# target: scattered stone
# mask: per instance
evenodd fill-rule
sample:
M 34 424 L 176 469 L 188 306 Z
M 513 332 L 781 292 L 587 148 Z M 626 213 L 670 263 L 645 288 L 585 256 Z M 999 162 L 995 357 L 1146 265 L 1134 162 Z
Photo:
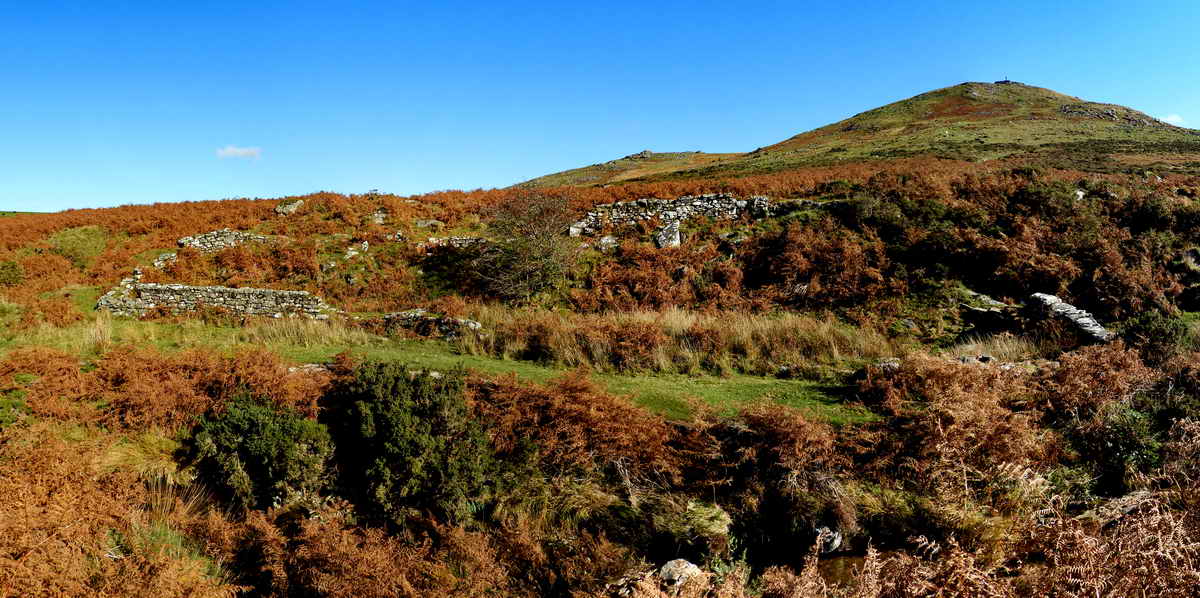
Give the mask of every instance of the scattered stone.
M 440 230 L 445 227 L 445 223 L 439 220 L 433 219 L 419 219 L 414 222 L 414 226 L 421 228 L 431 228 L 436 230 Z
M 287 371 L 290 373 L 295 373 L 312 375 L 319 374 L 326 374 L 331 373 L 331 369 L 327 365 L 316 363 L 307 363 L 299 366 L 289 367 Z
M 161 269 L 174 262 L 177 260 L 177 252 L 168 252 L 170 253 L 165 253 L 157 257 L 153 262 L 153 266 L 156 268 Z
M 616 248 L 619 246 L 619 242 L 617 238 L 611 235 L 607 235 L 602 237 L 597 241 L 596 246 L 600 251 L 608 251 Z
M 343 259 L 349 260 L 357 256 L 362 253 L 366 253 L 369 248 L 369 242 L 364 240 L 359 245 L 353 245 L 346 250 Z
M 1041 293 L 1034 293 L 1030 298 L 1036 310 L 1044 312 L 1049 316 L 1062 318 L 1069 322 L 1082 334 L 1095 342 L 1108 342 L 1114 339 L 1116 334 L 1106 329 L 1088 312 L 1066 303 L 1057 297 L 1052 295 Z
M 385 224 L 389 214 L 387 210 L 383 208 L 378 208 L 372 215 L 372 219 L 373 223 L 377 225 L 381 225 Z
M 277 214 L 286 216 L 295 213 L 304 204 L 304 200 L 295 200 L 290 202 L 283 202 L 275 207 L 275 211 Z
M 396 232 L 385 235 L 385 239 L 389 241 L 402 242 L 406 240 L 405 235 L 400 231 L 396 231 Z
M 1086 196 L 1087 194 L 1085 190 L 1080 189 L 1075 191 L 1075 197 L 1076 201 L 1078 201 L 1083 200 Z
M 681 244 L 680 222 L 675 220 L 667 223 L 653 234 L 653 240 L 658 248 L 677 247 Z
M 466 332 L 481 333 L 482 325 L 477 321 L 461 318 L 457 318 L 435 314 L 423 308 L 415 308 L 407 311 L 389 313 L 379 317 L 378 321 L 385 334 L 394 334 L 396 330 L 401 329 L 409 330 L 424 336 L 435 336 L 449 340 L 459 337 Z
M 488 239 L 481 237 L 431 237 L 424 242 L 418 244 L 417 249 L 422 252 L 428 254 L 431 250 L 442 247 L 449 247 L 455 249 L 463 249 L 489 243 Z
M 696 565 L 684 559 L 675 559 L 663 565 L 658 574 L 660 580 L 669 588 L 675 588 L 683 585 L 692 579 L 703 575 L 703 571 Z

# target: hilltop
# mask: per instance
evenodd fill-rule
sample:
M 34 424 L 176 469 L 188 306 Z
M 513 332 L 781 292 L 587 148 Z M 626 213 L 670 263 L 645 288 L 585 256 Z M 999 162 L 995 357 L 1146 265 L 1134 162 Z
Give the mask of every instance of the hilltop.
M 929 156 L 977 162 L 1008 158 L 1050 166 L 1100 172 L 1118 172 L 1145 168 L 1190 174 L 1200 172 L 1200 131 L 1178 127 L 1124 106 L 1087 101 L 1043 88 L 1010 81 L 990 83 L 968 82 L 925 93 L 864 112 L 747 153 L 642 153 L 609 162 L 540 177 L 523 184 L 528 186 L 593 185 L 632 180 L 665 180 L 767 173 L 807 166 L 822 166 L 860 161 Z

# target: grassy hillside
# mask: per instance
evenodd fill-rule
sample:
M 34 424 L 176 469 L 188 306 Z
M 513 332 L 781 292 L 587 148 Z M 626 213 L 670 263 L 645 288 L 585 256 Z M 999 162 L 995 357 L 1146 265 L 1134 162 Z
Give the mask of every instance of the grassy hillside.
M 1193 135 L 1134 113 L 1016 84 L 969 84 L 918 96 L 746 155 L 642 154 L 541 182 L 550 186 L 399 196 L 377 193 L 130 206 L 0 218 L 0 595 L 214 596 L 515 596 L 758 598 L 1194 595 L 1200 563 L 1200 177 L 1164 168 L 1148 149 Z M 176 313 L 161 305 L 133 319 L 97 310 L 97 299 L 138 268 L 143 282 L 304 290 L 335 306 L 327 320 L 247 315 L 206 306 Z M 779 209 L 720 221 L 697 216 L 682 223 L 679 247 L 657 247 L 654 220 L 571 238 L 564 230 L 597 203 L 715 192 L 768 196 Z M 1051 293 L 1089 314 L 1113 335 L 1105 342 L 1038 308 L 1033 293 Z M 258 233 L 258 239 L 207 252 L 178 246 L 177 239 L 223 228 Z M 657 572 L 681 558 L 703 573 L 673 588 Z M 1113 172 L 1110 148 L 1121 142 L 1134 172 Z M 415 324 L 383 315 L 412 308 L 433 314 Z M 961 148 L 957 159 L 915 154 Z M 1055 155 L 1080 168 L 1056 168 Z
M 684 163 L 665 159 L 653 169 L 634 169 L 619 161 L 534 179 L 527 184 L 600 184 L 637 178 L 649 180 L 743 175 L 781 171 L 801 167 L 929 155 L 961 160 L 981 161 L 1015 157 L 1049 166 L 1107 172 L 1149 168 L 1165 172 L 1200 173 L 1200 131 L 1174 126 L 1127 107 L 1092 102 L 1016 82 L 969 82 L 922 94 L 877 108 L 745 154 L 702 154 L 714 158 Z M 607 177 L 598 175 L 610 167 L 621 176 Z
M 539 177 L 522 184 L 529 187 L 547 187 L 593 185 L 601 185 L 635 179 L 652 178 L 656 176 L 679 171 L 701 169 L 723 161 L 738 158 L 741 154 L 717 154 L 698 152 L 651 152 L 647 150 L 642 152 L 606 162 Z

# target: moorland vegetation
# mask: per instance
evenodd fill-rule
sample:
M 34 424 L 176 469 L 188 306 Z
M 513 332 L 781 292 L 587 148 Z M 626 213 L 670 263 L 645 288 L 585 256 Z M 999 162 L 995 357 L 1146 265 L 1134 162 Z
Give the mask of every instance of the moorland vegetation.
M 1200 574 L 1200 176 L 1168 169 L 1065 167 L 1025 156 L 979 161 L 917 155 L 704 176 L 675 176 L 594 186 L 527 186 L 402 197 L 381 193 L 167 204 L 6 216 L 0 224 L 0 592 L 6 595 L 357 596 L 692 596 L 769 598 L 935 596 L 1192 596 Z M 212 309 L 180 313 L 164 308 L 132 320 L 95 310 L 97 298 L 136 268 L 147 282 L 304 290 L 341 309 L 326 320 L 256 317 Z M 657 221 L 610 232 L 616 242 L 565 235 L 566 226 L 599 203 L 701 194 L 765 195 L 782 209 L 760 218 L 686 220 L 678 247 L 657 247 L 651 240 Z M 1027 308 L 1031 293 L 1050 293 L 1089 313 L 1115 333 L 1099 343 Z M 268 238 L 209 251 L 177 246 L 176 239 L 226 227 Z M 416 308 L 479 328 L 391 327 L 386 314 Z

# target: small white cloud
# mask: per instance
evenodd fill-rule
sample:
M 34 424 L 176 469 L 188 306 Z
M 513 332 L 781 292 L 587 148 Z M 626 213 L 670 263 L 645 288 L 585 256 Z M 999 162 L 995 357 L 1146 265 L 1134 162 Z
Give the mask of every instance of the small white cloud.
M 1182 126 L 1186 122 L 1183 117 L 1177 114 L 1170 114 L 1160 119 L 1166 122 L 1178 126 Z
M 241 147 L 233 145 L 228 145 L 216 150 L 217 157 L 222 159 L 227 158 L 237 158 L 256 159 L 260 158 L 262 151 L 261 147 Z

